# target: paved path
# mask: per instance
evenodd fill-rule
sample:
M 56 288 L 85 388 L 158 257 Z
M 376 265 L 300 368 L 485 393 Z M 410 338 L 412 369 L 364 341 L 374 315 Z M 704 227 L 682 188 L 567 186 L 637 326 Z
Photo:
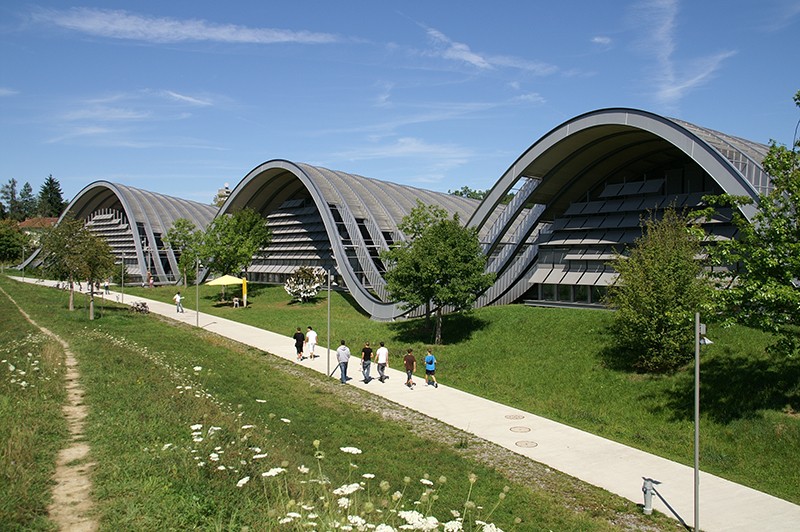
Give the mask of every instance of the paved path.
M 413 391 L 404 386 L 405 372 L 389 368 L 390 379 L 384 384 L 375 379 L 368 384 L 362 384 L 358 358 L 352 361 L 348 372 L 351 384 L 492 442 L 557 470 L 641 504 L 643 476 L 659 481 L 653 508 L 692 527 L 694 519 L 694 472 L 692 468 L 659 457 L 523 411 L 460 391 L 441 384 L 436 388 L 424 386 L 424 378 L 416 377 L 418 384 Z M 700 527 L 708 531 L 800 531 L 800 506 L 701 471 L 700 482 Z M 176 313 L 174 305 L 126 295 L 123 302 L 146 301 L 151 311 L 191 325 L 198 323 L 204 329 L 291 361 L 296 359 L 293 338 L 222 318 L 189 310 L 182 314 Z M 336 366 L 335 351 L 331 350 L 328 363 L 327 349 L 317 346 L 320 358 L 299 362 L 324 374 Z M 114 300 L 119 294 L 113 293 L 106 298 Z M 353 351 L 361 346 L 350 346 Z

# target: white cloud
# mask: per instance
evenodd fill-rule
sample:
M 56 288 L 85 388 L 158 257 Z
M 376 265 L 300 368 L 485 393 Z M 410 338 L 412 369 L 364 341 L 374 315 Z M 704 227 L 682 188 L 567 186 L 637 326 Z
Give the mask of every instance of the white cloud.
M 33 19 L 39 22 L 54 25 L 58 27 L 91 35 L 119 39 L 158 43 L 197 42 L 203 41 L 233 43 L 264 44 L 284 43 L 321 44 L 337 42 L 340 38 L 332 34 L 269 28 L 252 28 L 229 24 L 217 24 L 195 19 L 182 20 L 170 18 L 142 16 L 125 11 L 87 8 L 73 8 L 65 11 L 49 10 L 41 10 L 34 13 Z
M 213 105 L 213 102 L 207 99 L 203 99 L 186 95 L 180 94 L 173 91 L 166 90 L 164 93 L 165 95 L 174 100 L 179 102 L 197 106 L 209 106 Z
M 679 7 L 678 0 L 646 0 L 635 6 L 635 14 L 639 16 L 637 22 L 646 34 L 642 43 L 644 52 L 653 56 L 655 63 L 653 70 L 647 73 L 648 77 L 656 82 L 654 94 L 660 104 L 673 108 L 691 90 L 700 86 L 711 80 L 727 58 L 735 55 L 736 51 L 724 51 L 704 57 L 693 59 L 679 63 L 675 60 L 677 19 Z
M 118 121 L 141 120 L 148 118 L 152 115 L 149 112 L 130 109 L 102 106 L 92 106 L 82 109 L 71 110 L 63 114 L 62 118 L 67 121 L 93 120 L 102 121 Z
M 596 36 L 591 39 L 592 43 L 601 45 L 606 46 L 611 44 L 612 43 L 612 39 L 610 37 L 606 36 Z
M 8 88 L 4 87 L 0 87 L 0 97 L 4 97 L 13 96 L 19 94 L 19 92 L 15 90 Z
M 516 69 L 526 71 L 538 75 L 548 75 L 558 71 L 557 67 L 543 62 L 530 60 L 511 56 L 482 54 L 474 51 L 466 44 L 452 40 L 442 32 L 433 28 L 422 26 L 428 36 L 433 42 L 436 50 L 430 54 L 446 59 L 469 64 L 482 70 L 492 70 L 499 67 Z

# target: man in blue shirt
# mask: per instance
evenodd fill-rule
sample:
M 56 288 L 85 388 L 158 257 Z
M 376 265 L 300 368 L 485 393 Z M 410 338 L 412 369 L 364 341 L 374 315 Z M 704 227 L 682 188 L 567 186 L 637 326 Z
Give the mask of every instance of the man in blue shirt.
M 428 348 L 427 353 L 424 360 L 425 364 L 426 385 L 432 385 L 436 388 L 438 388 L 438 384 L 435 377 L 436 363 L 437 362 L 435 357 L 432 353 L 430 348 Z

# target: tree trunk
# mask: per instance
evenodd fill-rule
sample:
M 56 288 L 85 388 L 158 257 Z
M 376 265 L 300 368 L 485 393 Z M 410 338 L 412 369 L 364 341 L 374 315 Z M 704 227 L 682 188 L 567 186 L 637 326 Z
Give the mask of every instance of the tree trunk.
M 187 270 L 188 269 L 184 268 L 183 273 L 184 291 L 188 290 Z
M 429 329 L 431 324 L 431 305 L 430 301 L 427 301 L 425 307 L 425 323 L 427 328 Z
M 92 281 L 90 284 L 90 289 L 89 312 L 89 317 L 90 321 L 93 321 L 95 316 L 94 313 L 94 284 Z
M 435 343 L 437 345 L 442 345 L 442 309 L 440 305 L 436 310 L 436 320 Z
M 69 311 L 74 311 L 74 283 L 72 279 L 73 278 L 70 278 L 69 283 Z

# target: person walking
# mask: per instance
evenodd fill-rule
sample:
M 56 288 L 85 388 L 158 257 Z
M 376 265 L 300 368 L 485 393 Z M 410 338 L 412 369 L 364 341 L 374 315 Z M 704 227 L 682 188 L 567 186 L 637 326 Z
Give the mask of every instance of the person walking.
M 179 313 L 185 313 L 182 303 L 183 296 L 182 298 L 181 294 L 179 290 L 173 298 L 176 304 L 176 312 Z
M 305 341 L 308 346 L 309 359 L 313 359 L 316 358 L 315 353 L 315 347 L 317 343 L 317 333 L 313 330 L 311 326 L 308 326 Z
M 379 381 L 383 384 L 388 377 L 385 375 L 385 371 L 388 366 L 389 352 L 382 340 L 379 345 L 380 345 L 376 353 L 376 358 L 377 368 L 379 375 Z
M 364 378 L 363 382 L 367 384 L 372 380 L 370 376 L 371 363 L 373 352 L 369 342 L 365 342 L 365 346 L 362 350 L 361 356 L 362 366 L 362 373 Z
M 424 360 L 425 364 L 425 371 L 426 385 L 432 385 L 436 388 L 438 388 L 438 384 L 436 380 L 435 374 L 436 366 L 437 361 L 435 357 L 432 353 L 430 348 L 428 348 L 427 353 Z
M 409 348 L 406 354 L 403 359 L 406 372 L 407 378 L 406 386 L 412 389 L 415 384 L 412 378 L 413 374 L 416 370 L 416 360 L 413 354 L 413 349 Z
M 297 327 L 295 334 L 294 332 L 293 338 L 295 341 L 295 345 L 297 356 L 297 361 L 301 361 L 303 358 L 303 353 L 305 338 L 304 334 L 301 332 L 301 328 Z
M 337 349 L 337 359 L 339 364 L 340 372 L 341 384 L 347 384 L 347 372 L 348 362 L 351 355 L 349 348 L 346 345 L 345 340 L 341 340 L 341 344 Z

